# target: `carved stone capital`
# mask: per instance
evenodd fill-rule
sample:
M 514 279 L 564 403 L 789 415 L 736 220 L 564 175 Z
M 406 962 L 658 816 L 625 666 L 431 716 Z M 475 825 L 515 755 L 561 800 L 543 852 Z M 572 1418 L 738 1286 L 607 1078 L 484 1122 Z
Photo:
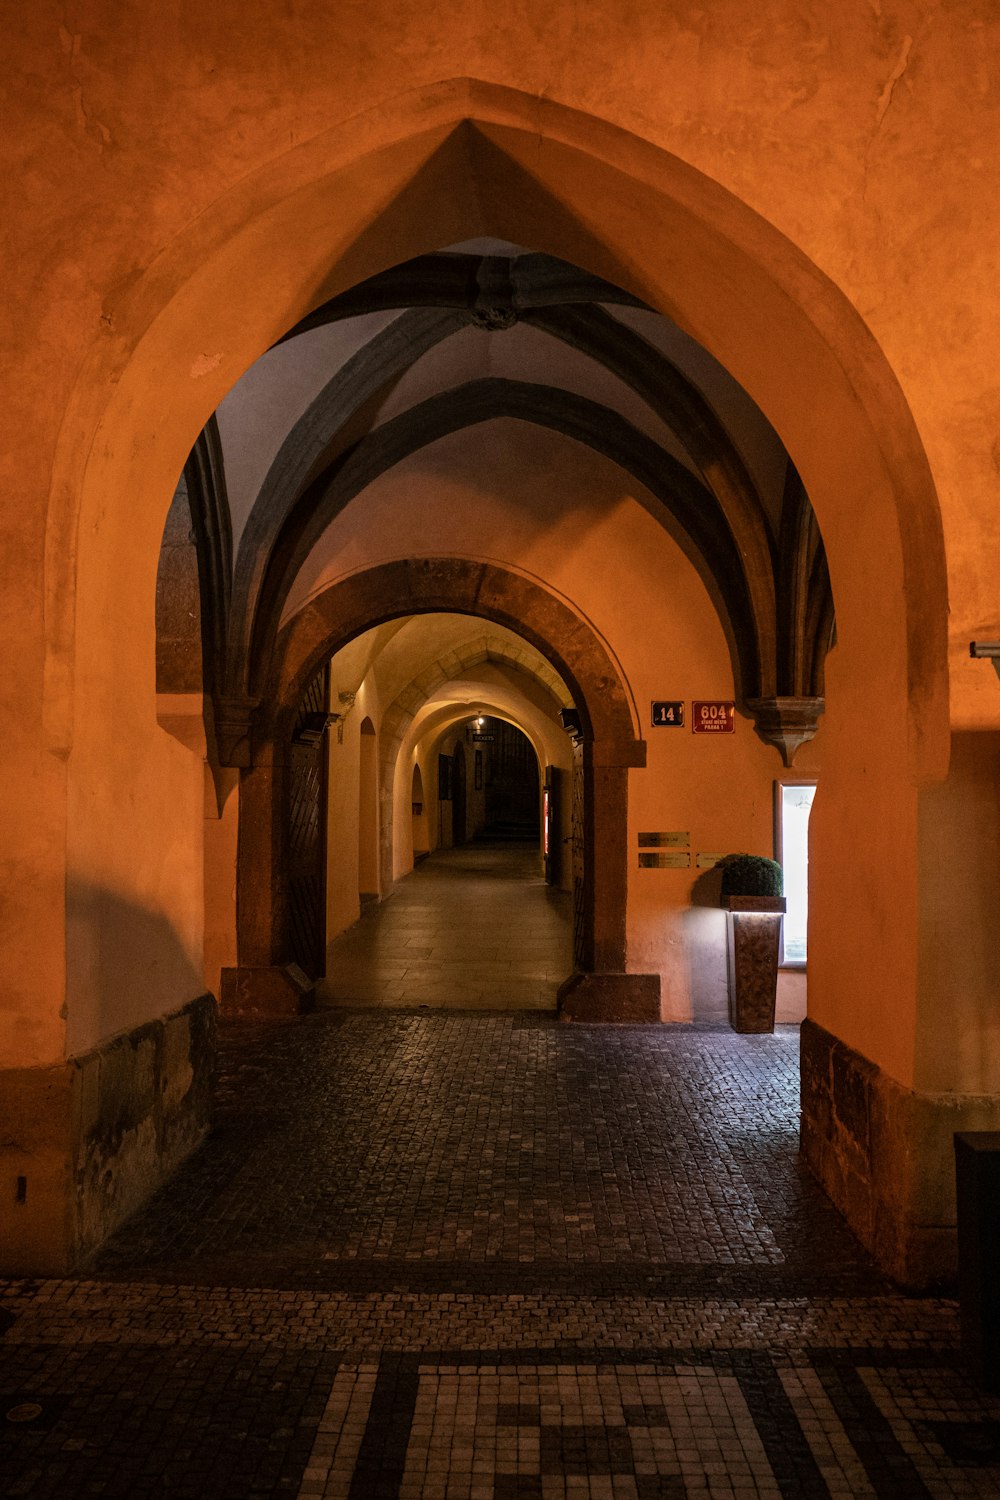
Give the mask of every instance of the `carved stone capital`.
M 251 736 L 253 716 L 256 705 L 254 701 L 243 698 L 218 697 L 214 701 L 214 713 L 215 735 L 219 761 L 222 766 L 237 768 L 248 768 L 252 763 L 252 745 Z
M 745 706 L 753 717 L 757 734 L 765 742 L 778 748 L 782 755 L 784 766 L 790 768 L 801 745 L 813 737 L 818 727 L 818 720 L 825 708 L 825 700 L 821 697 L 775 697 L 746 700 Z

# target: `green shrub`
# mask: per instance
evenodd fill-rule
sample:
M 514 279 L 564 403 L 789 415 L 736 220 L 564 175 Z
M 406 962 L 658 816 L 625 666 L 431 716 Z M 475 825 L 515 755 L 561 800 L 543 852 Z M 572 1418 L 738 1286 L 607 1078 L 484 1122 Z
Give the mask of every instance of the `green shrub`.
M 778 897 L 783 896 L 783 873 L 780 864 L 770 858 L 743 853 L 729 854 L 719 863 L 722 873 L 721 896 L 745 896 Z

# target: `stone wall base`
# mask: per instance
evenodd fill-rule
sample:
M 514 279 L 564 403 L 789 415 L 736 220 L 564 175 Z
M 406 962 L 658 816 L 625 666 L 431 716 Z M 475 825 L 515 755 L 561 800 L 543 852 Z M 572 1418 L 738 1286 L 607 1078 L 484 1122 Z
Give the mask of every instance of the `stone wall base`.
M 215 1065 L 215 1000 L 206 994 L 176 1012 L 107 1041 L 91 1051 L 54 1067 L 4 1070 L 0 1075 L 0 1275 L 60 1275 L 72 1269 L 145 1201 L 203 1139 L 209 1124 Z
M 313 1008 L 315 983 L 296 963 L 282 966 L 244 966 L 222 969 L 220 1011 L 225 1018 L 242 1019 L 289 1019 L 306 1013 Z
M 811 1170 L 866 1247 L 892 1278 L 915 1291 L 954 1286 L 957 1274 L 957 1252 L 954 1132 L 1000 1129 L 1000 1097 L 928 1094 L 906 1089 L 862 1055 L 841 1042 L 814 1022 L 806 1019 L 801 1028 L 802 1151 Z
M 560 986 L 557 998 L 560 1020 L 596 1023 L 657 1023 L 661 1020 L 660 997 L 660 976 L 655 974 L 598 973 L 575 973 Z

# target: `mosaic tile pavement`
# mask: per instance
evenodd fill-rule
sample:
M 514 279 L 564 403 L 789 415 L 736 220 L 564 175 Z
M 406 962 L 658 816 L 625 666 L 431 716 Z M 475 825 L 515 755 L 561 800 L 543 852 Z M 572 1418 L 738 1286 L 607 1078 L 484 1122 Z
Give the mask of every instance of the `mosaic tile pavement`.
M 40 1497 L 344 1497 L 348 1500 L 510 1500 L 514 1497 L 1000 1497 L 1000 1403 L 971 1386 L 958 1357 L 955 1303 L 902 1296 L 879 1276 L 797 1161 L 795 1032 L 752 1038 L 712 1029 L 563 1027 L 544 1015 L 343 1011 L 281 1027 L 235 1027 L 224 1037 L 218 1123 L 206 1147 L 78 1279 L 0 1284 L 0 1494 Z

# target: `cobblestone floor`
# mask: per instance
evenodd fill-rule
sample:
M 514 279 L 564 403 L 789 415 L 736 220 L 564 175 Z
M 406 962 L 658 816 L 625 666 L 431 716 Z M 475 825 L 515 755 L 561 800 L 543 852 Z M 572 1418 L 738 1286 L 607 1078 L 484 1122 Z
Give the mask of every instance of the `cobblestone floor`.
M 795 1030 L 751 1038 L 713 1029 L 563 1027 L 546 1015 L 338 1010 L 281 1027 L 239 1026 L 224 1035 L 218 1122 L 207 1145 L 79 1279 L 0 1284 L 0 1494 L 40 1497 L 344 1497 L 348 1500 L 511 1500 L 522 1497 L 982 1497 L 1000 1495 L 1000 1403 L 974 1390 L 959 1364 L 954 1303 L 900 1296 L 873 1268 L 797 1161 Z

